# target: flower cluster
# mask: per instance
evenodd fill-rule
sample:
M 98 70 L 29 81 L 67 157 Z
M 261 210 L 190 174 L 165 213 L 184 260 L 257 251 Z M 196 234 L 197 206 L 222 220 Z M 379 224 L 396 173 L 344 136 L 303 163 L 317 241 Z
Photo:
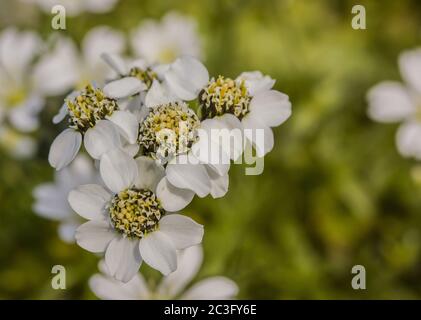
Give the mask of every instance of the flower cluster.
M 158 45 L 169 43 L 173 51 L 165 57 L 148 48 L 144 41 L 135 45 L 142 57 L 135 59 L 124 58 L 118 54 L 118 49 L 99 54 L 96 49 L 87 54 L 90 67 L 99 65 L 93 54 L 109 68 L 107 77 L 95 79 L 79 88 L 76 75 L 66 85 L 72 83 L 76 90 L 67 95 L 61 108 L 53 119 L 54 123 L 64 122 L 66 127 L 51 144 L 48 161 L 57 171 L 57 184 L 61 189 L 50 193 L 52 185 L 44 185 L 37 188 L 34 194 L 37 199 L 34 209 L 44 216 L 52 217 L 52 211 L 61 210 L 64 216 L 59 218 L 64 226 L 79 224 L 79 218 L 70 219 L 69 214 L 72 210 L 88 221 L 78 226 L 73 236 L 79 246 L 91 252 L 105 255 L 102 269 L 105 276 L 94 276 L 91 281 L 92 289 L 101 297 L 119 297 L 117 293 L 107 293 L 107 287 L 120 287 L 115 291 L 124 292 L 128 286 L 138 291 L 138 297 L 151 294 L 144 290 L 138 270 L 143 262 L 168 277 L 157 290 L 164 296 L 178 296 L 181 289 L 161 293 L 170 278 L 184 277 L 183 288 L 194 272 L 179 270 L 188 267 L 180 256 L 189 255 L 188 249 L 200 245 L 204 234 L 204 227 L 180 212 L 191 202 L 194 196 L 220 198 L 228 192 L 230 165 L 241 157 L 246 148 L 253 147 L 260 158 L 266 155 L 274 147 L 274 136 L 271 128 L 278 126 L 287 120 L 291 114 L 291 104 L 287 95 L 273 89 L 275 80 L 258 71 L 241 73 L 235 80 L 222 75 L 211 77 L 206 68 L 197 58 L 198 54 L 194 41 L 190 41 L 191 50 L 176 50 L 176 43 L 169 38 Z M 216 297 L 230 297 L 236 294 L 237 288 L 228 279 L 218 279 L 189 292 L 192 297 L 203 295 L 204 288 L 218 284 L 228 289 Z M 79 178 L 70 173 L 83 158 L 81 148 L 92 158 L 90 173 Z M 174 37 L 167 24 L 180 23 L 176 15 L 169 15 L 164 20 L 164 28 Z M 59 61 L 40 60 L 60 71 Z M 59 193 L 60 200 L 67 196 L 69 207 L 53 197 Z M 158 26 L 149 22 L 146 27 L 157 32 Z M 53 88 L 58 84 L 47 79 L 44 84 Z M 152 41 L 145 32 L 138 31 L 143 39 Z M 63 238 L 71 241 L 71 235 L 60 232 Z M 258 130 L 264 139 L 254 139 Z M 62 172 L 70 181 L 62 182 Z M 93 161 L 100 174 L 94 173 Z M 192 50 L 196 56 L 184 55 Z
M 99 171 L 104 185 L 90 184 L 80 186 L 71 191 L 68 198 L 71 207 L 82 217 L 89 220 L 76 230 L 76 242 L 88 251 L 99 253 L 105 252 L 105 263 L 111 276 L 120 281 L 127 282 L 134 277 L 143 261 L 167 276 L 177 269 L 177 251 L 202 243 L 203 227 L 189 218 L 177 213 L 188 205 L 195 195 L 202 197 L 210 195 L 215 198 L 224 196 L 228 190 L 229 161 L 217 163 L 210 161 L 208 146 L 214 144 L 223 155 L 222 159 L 235 159 L 242 155 L 244 143 L 240 144 L 240 150 L 234 150 L 230 143 L 211 141 L 211 136 L 203 134 L 214 130 L 244 129 L 262 129 L 265 134 L 265 144 L 259 145 L 248 136 L 240 136 L 244 141 L 254 144 L 257 153 L 263 155 L 273 148 L 273 134 L 270 128 L 284 122 L 291 114 L 291 106 L 287 96 L 272 89 L 275 80 L 258 72 L 244 73 L 234 80 L 220 76 L 216 79 L 210 78 L 205 67 L 196 58 L 182 57 L 168 66 L 143 64 L 129 65 L 116 55 L 104 55 L 105 59 L 119 76 L 101 88 L 90 85 L 68 97 L 56 121 L 68 117 L 68 127 L 56 138 L 51 147 L 49 158 L 51 165 L 59 170 L 65 168 L 77 156 L 83 140 L 86 152 L 99 162 Z M 149 77 L 145 77 L 145 73 L 154 74 L 152 84 L 148 86 Z M 197 100 L 196 111 L 192 107 L 191 100 Z M 133 74 L 132 69 L 136 68 L 138 76 Z

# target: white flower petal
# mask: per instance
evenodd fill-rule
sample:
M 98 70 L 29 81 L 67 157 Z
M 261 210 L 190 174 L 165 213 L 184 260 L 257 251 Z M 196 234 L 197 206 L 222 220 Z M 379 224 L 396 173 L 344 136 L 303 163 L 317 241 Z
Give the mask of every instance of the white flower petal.
M 138 79 L 134 77 L 125 77 L 120 79 L 110 82 L 105 86 L 103 90 L 105 95 L 111 98 L 118 99 L 129 97 L 139 93 L 144 90 L 146 90 L 146 86 L 143 82 Z
M 165 74 L 165 78 L 171 90 L 180 98 L 187 101 L 196 99 L 201 89 L 206 85 L 209 80 L 209 74 L 205 66 L 201 62 L 194 58 L 186 56 L 176 60 L 175 62 L 171 64 L 169 70 Z
M 87 130 L 84 137 L 84 145 L 87 151 L 92 158 L 96 159 L 100 159 L 103 154 L 109 151 L 121 147 L 121 142 L 118 130 L 116 126 L 111 121 L 105 120 L 100 120 L 96 122 L 94 127 Z
M 167 178 L 163 178 L 157 185 L 157 196 L 160 200 L 162 205 L 165 210 L 171 212 L 175 212 L 181 210 L 187 206 L 192 200 L 194 196 L 194 192 L 186 189 L 182 189 L 174 187 L 168 182 Z
M 54 124 L 58 124 L 59 123 L 67 116 L 68 112 L 67 104 L 65 103 L 63 103 L 63 104 L 59 110 L 59 112 L 53 117 L 52 121 Z
M 401 83 L 389 81 L 385 81 L 371 88 L 367 95 L 368 103 L 369 103 L 368 114 L 371 119 L 381 122 L 399 122 L 413 115 L 416 109 L 409 92 Z
M 118 281 L 112 278 L 106 277 L 99 274 L 94 274 L 89 280 L 89 286 L 92 292 L 99 298 L 103 300 L 136 300 L 138 297 L 131 292 L 125 289 L 125 284 Z
M 9 112 L 9 119 L 12 125 L 17 129 L 22 132 L 31 132 L 35 130 L 39 127 L 39 113 L 44 105 L 44 99 L 38 96 L 32 96 L 27 99 L 22 105 L 16 106 Z
M 229 177 L 227 173 L 223 175 L 221 175 L 214 169 L 208 166 L 206 166 L 207 171 L 210 178 L 211 184 L 211 194 L 213 198 L 219 198 L 225 196 L 225 195 L 228 191 L 229 183 Z
M 139 27 L 135 29 L 131 37 L 132 47 L 136 55 L 143 57 L 152 63 L 171 63 L 176 58 L 183 55 L 188 55 L 196 57 L 201 57 L 201 42 L 197 30 L 197 23 L 191 18 L 180 14 L 176 12 L 169 12 L 159 22 L 151 19 L 144 20 Z
M 221 127 L 220 132 L 222 144 L 221 143 L 222 149 L 225 153 L 229 154 L 231 159 L 236 160 L 242 155 L 243 149 L 243 127 L 241 121 L 237 117 L 232 114 L 225 114 L 222 116 L 214 119 L 219 122 Z
M 67 219 L 74 214 L 66 201 L 66 197 L 62 189 L 53 183 L 46 183 L 37 186 L 33 191 L 33 197 L 35 198 L 35 202 L 33 206 L 33 211 L 38 215 L 45 218 L 56 220 L 60 220 Z
M 178 99 L 170 90 L 167 86 L 165 82 L 161 84 L 158 80 L 154 80 L 151 87 L 150 88 L 147 93 L 145 99 L 145 106 L 151 108 L 161 105 L 167 104 L 171 102 L 177 101 Z
M 140 189 L 147 189 L 151 190 L 155 192 L 158 184 L 165 175 L 165 169 L 155 161 L 148 157 L 142 156 L 135 159 L 138 169 L 138 174 L 137 179 L 135 183 L 135 186 Z
M 192 164 L 187 160 L 188 156 L 186 155 L 179 155 L 172 161 L 167 165 L 166 172 L 166 176 L 169 182 L 174 186 L 183 189 L 187 189 L 195 192 L 199 197 L 203 197 L 207 196 L 210 192 L 211 185 L 210 184 L 210 179 L 208 175 L 204 166 L 200 164 Z
M 167 235 L 160 231 L 155 231 L 142 238 L 139 242 L 139 247 L 141 256 L 144 261 L 150 266 L 155 269 L 159 270 L 162 274 L 167 275 L 176 270 L 177 268 L 177 261 L 176 250 L 171 240 Z
M 229 170 L 230 160 L 230 156 L 229 151 L 231 147 L 230 140 L 231 142 L 231 133 L 233 133 L 233 138 L 236 143 L 232 145 L 233 147 L 238 144 L 238 139 L 236 139 L 241 133 L 236 130 L 232 132 L 227 128 L 225 123 L 216 118 L 204 120 L 201 124 L 201 126 L 198 130 L 198 140 L 192 146 L 191 152 L 201 163 L 214 165 L 214 167 L 223 170 Z M 224 146 L 227 151 L 226 152 L 223 148 Z
M 113 239 L 107 248 L 105 256 L 105 261 L 109 272 L 112 277 L 119 281 L 126 283 L 134 277 L 138 271 L 141 265 L 142 261 L 139 250 L 139 240 L 133 240 L 126 237 L 119 236 Z
M 127 188 L 131 187 L 136 180 L 138 172 L 137 165 L 134 159 L 121 150 L 111 150 L 102 156 L 100 163 L 100 173 L 103 180 L 106 185 L 109 189 L 115 193 L 117 193 Z
M 20 77 L 25 74 L 26 70 L 34 58 L 39 53 L 42 43 L 42 42 L 37 33 L 30 31 L 20 31 L 13 27 L 7 27 L 0 34 L 0 60 L 2 63 L 2 69 L 4 67 L 9 76 L 19 81 L 24 80 Z
M 273 127 L 278 126 L 287 120 L 291 115 L 291 104 L 289 100 L 288 96 L 278 91 L 271 90 L 269 91 L 263 91 L 259 93 L 253 97 L 250 103 L 250 113 L 245 117 L 254 117 L 258 119 L 262 123 L 269 127 Z
M 32 158 L 37 150 L 37 141 L 33 138 L 28 136 L 22 135 L 17 135 L 15 141 L 10 145 L 8 145 L 4 146 L 9 150 L 10 150 L 11 155 L 17 159 L 28 159 Z M 0 140 L 2 140 L 2 133 L 0 133 Z
M 167 276 L 163 278 L 157 289 L 158 293 L 163 296 L 174 297 L 181 293 L 198 272 L 203 260 L 203 250 L 201 246 L 197 245 L 188 248 L 177 252 L 178 261 L 178 265 L 177 270 Z
M 238 293 L 238 286 L 231 280 L 224 277 L 218 276 L 205 279 L 197 283 L 190 288 L 181 298 L 187 300 L 220 300 L 231 299 L 235 297 Z
M 245 130 L 244 134 L 246 139 L 253 145 L 256 151 L 257 156 L 262 157 L 272 150 L 274 146 L 274 137 L 272 129 L 264 124 L 263 124 L 257 119 L 247 116 L 242 120 Z
M 72 89 L 80 77 L 80 64 L 78 52 L 76 46 L 72 40 L 68 38 L 61 37 L 54 46 L 53 51 L 45 54 L 41 58 L 37 63 L 32 74 L 33 78 L 38 90 L 47 95 L 55 96 L 67 93 L 68 91 Z
M 276 81 L 267 75 L 263 75 L 260 71 L 253 71 L 251 72 L 243 72 L 237 77 L 236 82 L 244 81 L 247 89 L 251 96 L 255 96 L 258 93 L 262 91 L 267 91 L 271 89 L 274 85 Z
M 59 225 L 58 232 L 60 239 L 68 243 L 74 243 L 75 241 L 75 234 L 77 227 L 78 229 L 79 224 L 70 222 L 66 223 L 62 223 Z
M 119 55 L 111 53 L 104 53 L 100 55 L 102 56 L 101 57 L 118 75 L 123 76 L 127 73 L 126 63 L 125 62 Z
M 89 220 L 100 220 L 104 219 L 104 210 L 107 203 L 111 198 L 111 194 L 105 190 L 102 186 L 93 184 L 89 184 L 80 186 L 70 192 L 68 196 L 68 200 L 71 207 L 76 212 L 82 217 Z
M 399 65 L 402 76 L 409 85 L 419 93 L 421 93 L 421 48 L 416 48 L 418 49 L 403 52 L 399 57 Z
M 84 0 L 84 5 L 87 11 L 95 13 L 103 13 L 111 11 L 114 7 L 118 1 L 119 0 L 86 0 L 85 2 Z
M 117 110 L 112 113 L 112 115 L 107 117 L 110 121 L 114 123 L 121 131 L 123 135 L 131 145 L 132 144 L 136 143 L 138 135 L 139 129 L 139 124 L 135 116 L 129 112 L 125 111 L 121 111 Z
M 144 278 L 140 274 L 136 274 L 129 282 L 125 283 L 121 282 L 109 277 L 104 276 L 99 274 L 96 274 L 89 279 L 89 284 L 90 288 L 98 298 L 105 300 L 132 300 L 147 299 L 149 295 L 148 289 L 145 282 Z
M 73 100 L 79 95 L 79 91 L 75 91 L 77 90 L 73 91 L 68 95 L 66 96 L 65 101 L 62 105 L 58 112 L 53 118 L 52 122 L 55 124 L 57 124 L 61 122 L 68 114 L 67 100 Z
M 124 36 L 121 32 L 115 30 L 107 26 L 99 26 L 91 29 L 89 31 L 84 37 L 82 43 L 82 49 L 84 58 L 89 67 L 95 66 L 101 62 L 98 58 L 105 52 L 112 54 L 117 54 L 121 53 L 124 49 L 125 45 L 125 41 Z
M 129 156 L 134 157 L 138 154 L 139 150 L 139 145 L 136 143 L 132 144 L 127 144 L 123 145 L 122 150 L 129 155 Z
M 164 233 L 170 238 L 176 249 L 184 249 L 201 243 L 203 238 L 204 230 L 203 226 L 197 223 L 190 218 L 182 215 L 176 214 L 170 214 L 165 216 L 160 220 L 159 225 L 159 230 Z
M 403 156 L 408 157 L 412 157 L 421 160 L 421 124 L 415 121 L 411 121 L 403 124 L 399 128 L 396 137 L 397 146 L 399 151 Z
M 52 144 L 50 148 L 48 159 L 49 163 L 53 167 L 57 170 L 60 170 L 66 166 L 74 159 L 78 152 L 80 148 L 82 141 L 82 135 L 78 132 L 73 129 L 66 129 L 56 137 Z
M 75 236 L 77 244 L 84 249 L 94 253 L 101 253 L 105 251 L 108 245 L 116 236 L 115 232 L 111 228 L 108 222 L 104 221 L 96 220 L 86 222 L 77 228 Z

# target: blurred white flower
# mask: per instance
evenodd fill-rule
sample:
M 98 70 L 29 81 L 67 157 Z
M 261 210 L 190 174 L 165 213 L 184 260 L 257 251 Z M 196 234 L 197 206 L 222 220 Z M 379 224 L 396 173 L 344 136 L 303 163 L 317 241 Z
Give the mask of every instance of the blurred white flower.
M 182 190 L 170 190 L 164 178 L 164 169 L 148 157 L 140 157 L 135 160 L 130 156 L 118 150 L 113 150 L 103 155 L 100 164 L 100 174 L 109 191 L 98 185 L 83 185 L 70 192 L 68 200 L 72 208 L 82 217 L 90 220 L 79 227 L 76 232 L 76 241 L 83 248 L 91 252 L 98 253 L 105 252 L 105 262 L 111 276 L 120 281 L 127 282 L 131 280 L 138 271 L 142 261 L 166 275 L 177 269 L 176 250 L 184 249 L 201 243 L 203 235 L 203 227 L 189 218 L 179 214 L 171 214 L 165 209 L 169 207 L 176 211 L 183 209 L 193 198 Z
M 199 58 L 202 56 L 200 39 L 197 30 L 196 22 L 192 18 L 179 14 L 175 12 L 171 12 L 164 16 L 160 22 L 149 20 L 142 22 L 139 27 L 132 32 L 131 40 L 133 51 L 137 56 L 145 59 L 150 63 L 154 63 L 167 64 L 172 62 L 180 56 L 187 55 Z
M 375 121 L 387 123 L 396 122 L 402 122 L 397 132 L 396 139 L 397 148 L 401 155 L 405 157 L 412 157 L 421 161 L 421 47 L 413 50 L 403 52 L 399 57 L 399 66 L 402 77 L 406 83 L 391 81 L 384 81 L 371 88 L 367 95 L 367 99 L 369 104 L 368 111 L 369 117 Z
M 205 66 L 199 61 L 190 57 L 182 57 L 171 64 L 165 75 L 165 79 L 170 89 L 180 98 L 187 101 L 198 99 L 201 111 L 202 127 L 217 129 L 239 130 L 246 129 L 245 138 L 254 145 L 258 156 L 262 156 L 271 151 L 274 145 L 274 137 L 271 127 L 279 126 L 291 116 L 291 104 L 287 95 L 272 89 L 275 81 L 268 76 L 264 75 L 258 71 L 243 73 L 234 80 L 221 76 L 209 80 L 209 74 Z M 234 160 L 242 154 L 242 143 L 229 143 L 221 145 L 224 150 Z M 257 142 L 250 133 L 258 129 L 263 130 L 264 134 L 263 145 Z M 241 139 L 240 135 L 237 139 Z
M 12 129 L 8 126 L 4 125 L 0 127 L 0 146 L 10 154 L 14 157 L 20 159 L 27 159 L 32 157 L 35 153 L 37 149 L 37 145 L 35 139 L 27 135 L 20 133 Z
M 38 84 L 34 78 L 32 72 L 33 62 L 40 50 L 42 45 L 41 39 L 35 33 L 28 31 L 21 32 L 14 28 L 6 28 L 0 35 L 0 127 L 8 122 L 11 127 L 21 132 L 31 132 L 35 130 L 39 127 L 39 121 L 38 116 L 44 105 L 44 99 L 39 89 Z
M 137 152 L 137 147 L 132 149 L 130 145 L 136 145 L 138 133 L 138 123 L 136 117 L 128 111 L 121 110 L 116 101 L 104 95 L 101 89 L 88 85 L 84 90 L 72 93 L 61 108 L 58 114 L 54 117 L 53 122 L 58 123 L 62 121 L 66 116 L 69 116 L 69 128 L 65 130 L 56 137 L 51 146 L 48 159 L 51 166 L 60 170 L 69 164 L 76 156 L 83 142 L 86 150 L 93 159 L 100 159 L 103 154 L 109 150 L 123 148 L 129 144 L 130 149 L 126 149 L 135 155 Z
M 22 0 L 23 2 L 36 4 L 46 13 L 51 14 L 51 9 L 56 5 L 61 5 L 65 7 L 66 11 L 66 15 L 71 16 L 76 16 L 83 12 L 98 13 L 105 13 L 111 11 L 114 7 L 117 4 L 118 0 Z
M 177 270 L 162 279 L 162 281 L 156 286 L 152 286 L 148 284 L 142 275 L 138 273 L 129 282 L 125 283 L 120 282 L 109 276 L 107 268 L 103 261 L 99 262 L 99 267 L 102 274 L 96 274 L 91 277 L 89 281 L 90 288 L 98 298 L 106 300 L 137 300 L 168 299 L 179 299 L 198 300 L 205 299 L 210 300 L 233 299 L 238 293 L 238 286 L 231 280 L 225 277 L 217 276 L 206 278 L 196 283 L 186 290 L 186 288 L 198 272 L 203 260 L 203 248 L 199 245 L 177 252 L 178 266 Z
M 60 36 L 53 38 L 54 44 L 52 50 L 43 55 L 37 65 L 34 71 L 34 77 L 40 89 L 45 95 L 54 96 L 66 94 L 75 89 L 77 90 L 82 88 L 93 81 L 101 85 L 109 75 L 109 71 L 106 65 L 100 58 L 101 54 L 106 53 L 120 53 L 124 51 L 125 47 L 125 40 L 122 33 L 105 26 L 101 26 L 91 29 L 85 36 L 81 45 L 81 51 L 80 53 L 75 43 L 69 38 Z
M 75 229 L 82 223 L 82 219 L 72 210 L 67 200 L 69 192 L 73 189 L 82 184 L 93 183 L 98 183 L 100 179 L 93 165 L 93 161 L 84 155 L 79 155 L 71 165 L 60 171 L 55 173 L 54 182 L 39 184 L 33 191 L 33 196 L 35 200 L 33 207 L 33 211 L 38 215 L 42 217 L 60 222 L 58 231 L 61 239 L 67 242 L 74 242 Z

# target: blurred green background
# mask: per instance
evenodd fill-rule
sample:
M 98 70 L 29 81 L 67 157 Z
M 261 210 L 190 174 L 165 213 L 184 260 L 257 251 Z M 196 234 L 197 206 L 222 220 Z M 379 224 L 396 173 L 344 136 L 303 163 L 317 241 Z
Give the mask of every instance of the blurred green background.
M 293 115 L 285 124 L 275 130 L 275 149 L 265 157 L 265 171 L 260 176 L 244 176 L 244 166 L 232 166 L 229 193 L 222 199 L 196 199 L 184 212 L 205 226 L 205 262 L 196 279 L 212 275 L 224 275 L 234 280 L 240 287 L 239 298 L 252 299 L 336 299 L 421 298 L 421 170 L 414 161 L 404 159 L 397 153 L 394 141 L 396 125 L 377 124 L 367 118 L 365 94 L 371 86 L 385 79 L 400 80 L 396 57 L 402 50 L 419 46 L 421 42 L 421 2 L 416 0 L 395 1 L 227 0 L 174 1 L 170 0 L 121 0 L 113 12 L 99 15 L 85 14 L 67 20 L 67 30 L 61 32 L 79 41 L 90 28 L 99 25 L 108 25 L 127 32 L 146 18 L 159 18 L 169 11 L 174 10 L 196 18 L 204 43 L 205 63 L 213 75 L 223 74 L 232 77 L 246 70 L 260 70 L 278 80 L 274 88 L 289 94 L 293 107 Z M 34 185 L 52 180 L 53 172 L 47 161 L 48 148 L 60 128 L 51 124 L 51 118 L 61 104 L 60 99 L 50 99 L 42 115 L 43 124 L 36 136 L 42 145 L 35 159 L 18 161 L 0 152 L 0 298 L 77 299 L 94 298 L 87 284 L 89 277 L 96 272 L 98 258 L 75 245 L 64 244 L 57 236 L 57 224 L 34 215 L 31 209 L 33 199 L 31 193 Z M 51 32 L 51 16 L 14 0 L 2 0 L 0 4 L 0 29 L 13 25 L 23 28 L 37 30 L 45 39 Z M 365 265 L 367 276 L 367 290 L 354 291 L 351 286 L 351 267 L 358 264 Z M 367 30 L 351 29 L 351 7 L 362 3 L 367 9 Z M 51 289 L 51 267 L 57 263 L 67 268 L 67 290 Z M 152 279 L 159 279 L 158 273 L 143 265 L 140 271 Z

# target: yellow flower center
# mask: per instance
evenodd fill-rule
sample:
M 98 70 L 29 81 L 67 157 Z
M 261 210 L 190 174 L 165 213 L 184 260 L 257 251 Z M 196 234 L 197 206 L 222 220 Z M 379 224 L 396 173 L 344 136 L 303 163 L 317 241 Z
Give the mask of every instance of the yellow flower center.
M 130 238 L 135 238 L 139 239 L 154 231 L 158 228 L 158 221 L 166 214 L 155 194 L 151 191 L 147 189 L 143 189 L 139 190 L 135 189 L 127 189 L 114 196 L 109 209 L 111 222 L 117 231 Z
M 170 47 L 168 47 L 161 51 L 158 58 L 159 62 L 163 64 L 167 64 L 173 62 L 178 56 L 178 55 L 175 49 Z
M 197 130 L 200 126 L 200 122 L 196 114 L 183 102 L 175 102 L 164 105 L 162 105 L 150 111 L 149 115 L 144 120 L 140 127 L 138 141 L 141 147 L 141 152 L 145 155 L 149 156 L 162 162 L 166 162 L 172 157 L 182 153 L 186 153 L 197 139 Z
M 104 119 L 112 114 L 116 110 L 118 110 L 118 106 L 115 100 L 105 96 L 102 90 L 94 88 L 89 84 L 85 89 L 81 91 L 79 95 L 71 101 L 69 100 L 66 101 L 70 117 L 70 126 L 83 132 L 84 132 L 91 127 L 94 127 L 97 121 Z
M 145 70 L 141 69 L 137 67 L 132 67 L 129 72 L 129 76 L 138 78 L 140 80 L 146 85 L 148 89 L 150 88 L 153 82 L 153 80 L 158 78 L 156 73 L 149 68 Z
M 21 104 L 26 100 L 27 96 L 26 91 L 21 88 L 17 88 L 12 90 L 5 96 L 6 107 L 11 108 L 15 107 Z
M 233 114 L 241 120 L 249 111 L 249 106 L 251 98 L 248 94 L 244 81 L 239 84 L 232 79 L 219 76 L 216 80 L 212 78 L 207 87 L 202 90 L 199 94 L 199 101 L 201 108 L 201 114 L 202 120 L 215 117 L 216 116 L 220 116 L 227 113 Z

